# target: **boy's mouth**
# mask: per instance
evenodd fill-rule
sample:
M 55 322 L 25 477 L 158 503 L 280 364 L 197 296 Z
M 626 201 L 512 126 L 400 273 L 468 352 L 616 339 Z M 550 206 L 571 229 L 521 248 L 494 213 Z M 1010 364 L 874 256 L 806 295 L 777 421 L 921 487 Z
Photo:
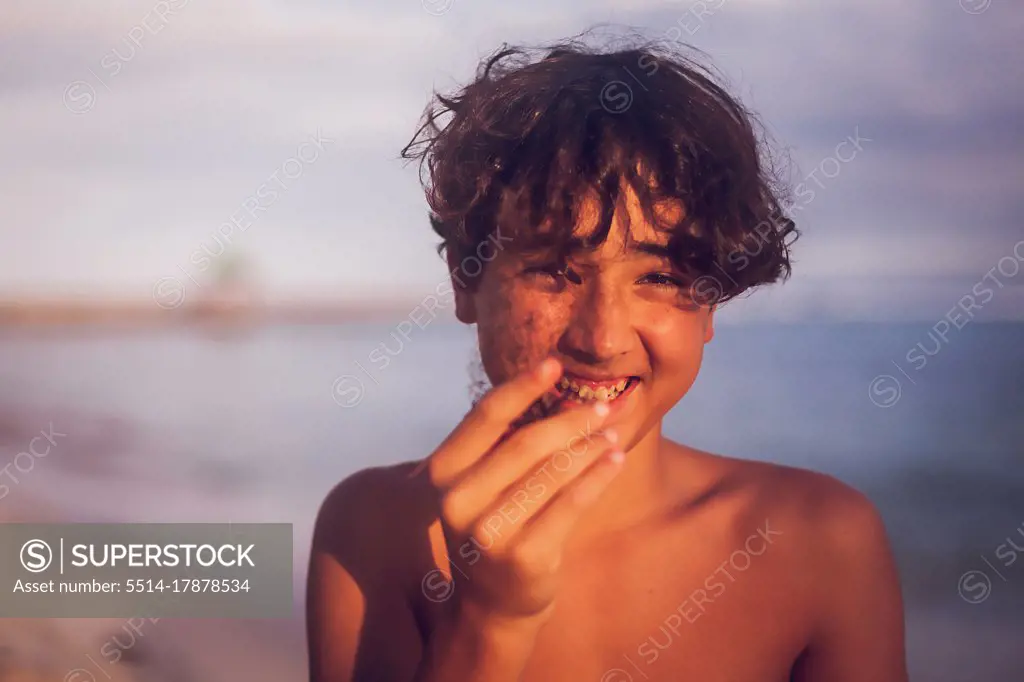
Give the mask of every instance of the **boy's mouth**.
M 571 401 L 577 403 L 592 403 L 599 402 L 612 403 L 622 398 L 631 392 L 639 382 L 639 378 L 635 376 L 625 376 L 603 380 L 597 380 L 566 372 L 556 383 L 552 390 L 545 394 L 542 399 L 546 408 L 554 408 L 565 402 Z

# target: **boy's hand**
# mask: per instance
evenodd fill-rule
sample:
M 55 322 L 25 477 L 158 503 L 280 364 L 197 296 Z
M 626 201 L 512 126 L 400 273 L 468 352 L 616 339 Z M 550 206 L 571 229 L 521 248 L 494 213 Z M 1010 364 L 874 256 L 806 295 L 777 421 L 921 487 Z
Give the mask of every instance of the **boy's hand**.
M 550 387 L 561 374 L 561 364 L 551 359 L 495 388 L 485 395 L 430 457 L 426 465 L 440 499 L 440 516 L 456 585 L 456 603 L 460 610 L 504 622 L 543 619 L 554 599 L 559 565 L 567 536 L 586 508 L 593 504 L 621 467 L 622 453 L 614 449 L 615 434 L 607 432 L 590 436 L 590 427 L 600 428 L 608 414 L 608 405 L 597 403 L 577 406 L 509 433 L 517 418 Z M 545 481 L 546 492 L 530 506 L 517 505 L 522 516 L 495 533 L 485 525 L 489 519 L 498 518 L 499 510 L 516 502 L 513 498 L 556 452 L 568 449 L 581 460 L 579 466 Z M 464 552 L 473 554 L 474 561 L 459 561 Z

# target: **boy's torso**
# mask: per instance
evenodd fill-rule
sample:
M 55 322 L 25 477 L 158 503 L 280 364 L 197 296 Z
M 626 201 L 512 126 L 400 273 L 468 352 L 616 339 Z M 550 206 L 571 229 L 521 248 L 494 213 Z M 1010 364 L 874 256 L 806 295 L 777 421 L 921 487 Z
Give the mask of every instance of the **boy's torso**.
M 798 492 L 804 473 L 763 464 L 715 458 L 721 469 L 701 497 L 684 501 L 640 527 L 567 554 L 562 565 L 560 592 L 551 618 L 542 630 L 522 679 L 534 682 L 571 680 L 615 682 L 697 679 L 707 682 L 766 682 L 789 680 L 792 666 L 810 638 L 817 577 L 813 543 L 802 517 Z M 428 598 L 420 586 L 423 576 L 436 569 L 449 573 L 440 528 L 435 519 L 424 539 L 430 545 L 408 573 L 414 611 L 428 633 L 444 606 Z

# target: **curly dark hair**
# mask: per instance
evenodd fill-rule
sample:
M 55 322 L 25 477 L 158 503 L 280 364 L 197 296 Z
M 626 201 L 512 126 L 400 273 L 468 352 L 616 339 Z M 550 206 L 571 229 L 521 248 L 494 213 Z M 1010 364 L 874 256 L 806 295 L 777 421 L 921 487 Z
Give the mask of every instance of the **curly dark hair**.
M 418 159 L 432 227 L 443 240 L 438 250 L 460 260 L 472 254 L 500 228 L 517 250 L 556 250 L 563 259 L 576 248 L 591 248 L 606 240 L 625 182 L 637 194 L 645 220 L 660 230 L 667 230 L 672 261 L 692 283 L 707 275 L 716 279 L 715 303 L 722 303 L 755 286 L 786 279 L 791 273 L 789 247 L 799 234 L 784 210 L 789 188 L 774 173 L 775 164 L 755 116 L 727 92 L 710 70 L 682 51 L 700 52 L 689 46 L 645 42 L 615 49 L 593 47 L 578 38 L 540 48 L 504 46 L 479 64 L 475 80 L 453 95 L 435 94 L 416 133 L 402 151 L 403 159 Z M 577 238 L 580 199 L 588 194 L 600 199 L 599 224 L 586 240 Z M 659 208 L 665 200 L 680 200 L 686 210 L 667 220 Z

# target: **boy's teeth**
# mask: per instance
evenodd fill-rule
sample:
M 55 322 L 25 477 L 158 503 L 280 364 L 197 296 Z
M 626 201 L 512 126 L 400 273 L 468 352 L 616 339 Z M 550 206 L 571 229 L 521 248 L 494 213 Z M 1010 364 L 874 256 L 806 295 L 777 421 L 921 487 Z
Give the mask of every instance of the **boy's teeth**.
M 578 402 L 589 402 L 597 400 L 606 402 L 616 399 L 629 383 L 629 378 L 621 380 L 615 385 L 610 387 L 606 386 L 595 388 L 586 385 L 581 386 L 563 376 L 556 384 L 559 389 L 566 392 L 566 397 Z

